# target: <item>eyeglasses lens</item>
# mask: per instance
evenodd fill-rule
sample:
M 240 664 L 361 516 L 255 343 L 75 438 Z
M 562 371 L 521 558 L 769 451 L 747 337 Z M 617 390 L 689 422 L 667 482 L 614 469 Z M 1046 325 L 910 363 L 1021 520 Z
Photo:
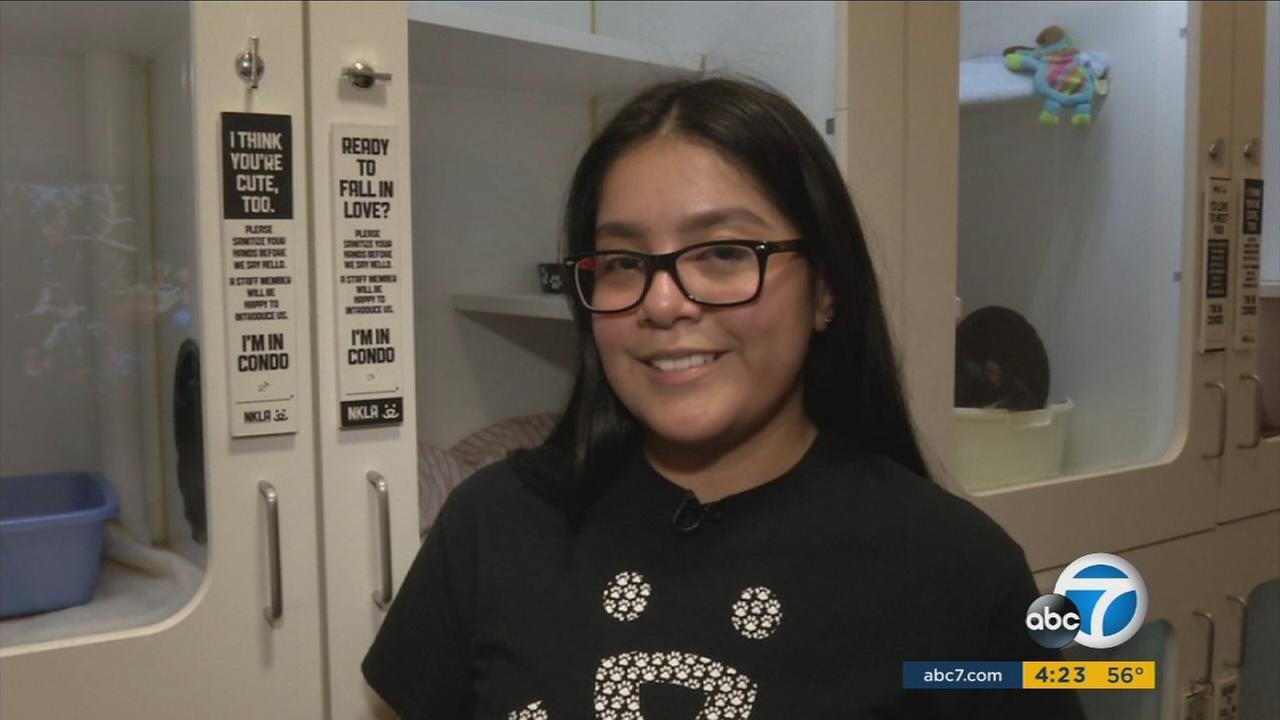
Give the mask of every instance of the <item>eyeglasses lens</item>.
M 757 293 L 760 277 L 760 265 L 756 252 L 748 247 L 733 245 L 712 245 L 693 249 L 678 256 L 675 267 L 685 291 L 697 302 L 713 305 L 727 305 L 747 301 Z M 638 304 L 645 290 L 649 265 L 642 256 L 617 252 L 599 252 L 581 259 L 575 266 L 575 280 L 583 301 L 590 309 L 600 312 L 616 311 Z

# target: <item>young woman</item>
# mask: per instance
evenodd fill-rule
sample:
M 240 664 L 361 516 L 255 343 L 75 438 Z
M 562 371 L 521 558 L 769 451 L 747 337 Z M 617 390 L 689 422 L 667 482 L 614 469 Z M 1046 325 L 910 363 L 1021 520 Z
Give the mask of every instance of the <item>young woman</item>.
M 802 113 L 783 97 L 754 83 L 724 78 L 666 82 L 642 92 L 622 109 L 587 150 L 572 181 L 565 217 L 579 346 L 579 372 L 564 417 L 544 447 L 516 454 L 473 475 L 448 497 L 362 666 L 369 683 L 405 718 L 627 719 L 1080 717 L 1074 696 L 1063 693 L 902 691 L 904 660 L 1019 660 L 1055 657 L 1030 641 L 1023 620 L 1036 591 L 1021 549 L 991 519 L 930 481 L 913 432 L 870 258 L 847 190 L 825 143 Z

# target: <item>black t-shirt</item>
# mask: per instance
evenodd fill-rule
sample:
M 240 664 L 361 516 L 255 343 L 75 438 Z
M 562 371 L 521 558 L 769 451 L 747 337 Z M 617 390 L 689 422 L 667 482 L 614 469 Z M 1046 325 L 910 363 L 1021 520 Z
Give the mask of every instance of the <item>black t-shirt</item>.
M 1023 624 L 1027 607 L 1038 594 L 1020 547 L 974 506 L 883 457 L 848 450 L 824 431 L 792 469 L 770 482 L 702 507 L 688 493 L 656 472 L 639 451 L 602 490 L 574 531 L 559 508 L 524 486 L 510 460 L 489 465 L 454 490 L 425 540 L 362 666 L 367 681 L 403 718 L 533 720 L 612 718 L 618 720 L 848 718 L 1082 718 L 1077 700 L 1070 691 L 902 690 L 903 660 L 1056 660 L 1057 654 L 1033 644 Z M 693 530 L 676 530 L 672 516 L 685 503 L 678 524 Z

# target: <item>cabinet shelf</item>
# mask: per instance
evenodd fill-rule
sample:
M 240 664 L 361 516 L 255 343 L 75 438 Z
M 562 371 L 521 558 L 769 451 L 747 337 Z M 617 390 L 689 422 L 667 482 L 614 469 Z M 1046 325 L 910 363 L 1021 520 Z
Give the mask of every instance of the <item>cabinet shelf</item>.
M 143 627 L 164 621 L 179 612 L 197 592 L 204 580 L 205 547 L 195 545 L 186 555 L 140 543 L 109 522 L 107 526 L 101 573 L 91 599 L 84 604 L 40 613 L 0 620 L 0 651 L 31 644 L 78 640 L 86 637 Z
M 571 320 L 572 316 L 566 296 L 558 294 L 518 293 L 472 293 L 452 295 L 451 303 L 457 311 L 486 313 L 558 320 Z
M 666 78 L 696 73 L 705 67 L 705 56 L 700 53 L 671 51 L 660 46 L 602 36 L 438 2 L 410 3 L 410 72 L 412 81 L 421 85 L 590 96 L 612 94 Z
M 1031 99 L 1040 97 L 1034 87 L 1032 74 L 1012 71 L 1005 67 L 1002 55 L 983 55 L 961 61 L 959 75 L 959 102 L 961 106 L 980 106 Z M 1105 52 L 1083 53 L 1100 77 L 1106 77 L 1109 72 L 1109 61 Z

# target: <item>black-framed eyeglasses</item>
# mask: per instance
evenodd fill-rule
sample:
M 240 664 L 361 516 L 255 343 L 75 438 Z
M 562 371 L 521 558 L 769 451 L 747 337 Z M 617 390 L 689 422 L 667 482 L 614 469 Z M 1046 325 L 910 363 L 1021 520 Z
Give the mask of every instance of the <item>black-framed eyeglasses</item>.
M 776 241 L 740 240 L 734 239 L 698 243 L 670 253 L 654 254 L 625 250 L 605 250 L 575 254 L 565 258 L 564 265 L 584 306 L 593 313 L 615 313 L 630 310 L 643 302 L 657 270 L 667 270 L 685 297 L 703 306 L 722 307 L 746 304 L 756 299 L 761 292 L 769 256 L 776 253 L 802 252 L 803 239 Z

